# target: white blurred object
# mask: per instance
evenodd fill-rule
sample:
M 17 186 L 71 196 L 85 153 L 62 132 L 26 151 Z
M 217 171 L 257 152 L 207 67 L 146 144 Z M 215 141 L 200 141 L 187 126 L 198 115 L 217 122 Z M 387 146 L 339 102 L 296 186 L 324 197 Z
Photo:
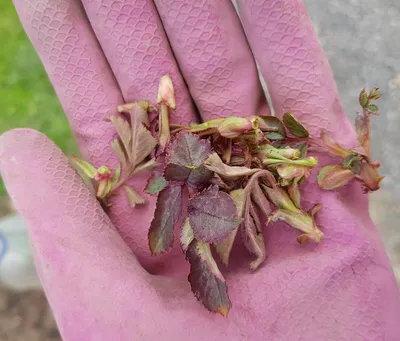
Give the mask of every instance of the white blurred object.
M 12 215 L 4 218 L 0 220 L 0 283 L 13 290 L 22 291 L 32 289 L 37 289 L 41 288 L 40 282 L 37 275 L 35 268 L 26 227 L 25 223 L 19 215 Z

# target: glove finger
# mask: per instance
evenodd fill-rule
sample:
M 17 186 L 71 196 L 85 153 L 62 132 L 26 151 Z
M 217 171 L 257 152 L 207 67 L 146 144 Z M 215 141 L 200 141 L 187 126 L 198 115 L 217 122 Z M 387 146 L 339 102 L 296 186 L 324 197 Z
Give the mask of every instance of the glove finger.
M 83 0 L 87 15 L 98 40 L 114 73 L 126 102 L 145 99 L 154 102 L 157 96 L 159 80 L 164 74 L 168 74 L 172 77 L 175 89 L 177 106 L 177 110 L 171 113 L 171 120 L 177 123 L 186 124 L 196 119 L 194 106 L 187 88 L 179 70 L 153 2 L 149 0 L 117 1 L 103 0 L 99 1 Z
M 110 124 L 104 122 L 104 118 L 112 113 L 116 112 L 116 107 L 123 102 L 121 94 L 116 81 L 90 26 L 80 2 L 75 0 L 69 1 L 55 1 L 15 0 L 14 3 L 23 26 L 41 59 L 69 120 L 81 151 L 88 160 L 95 164 L 115 164 L 115 160 L 109 158 L 112 154 L 109 143 L 114 132 Z
M 155 0 L 156 5 L 174 53 L 192 96 L 204 120 L 231 115 L 240 115 L 265 114 L 269 112 L 263 90 L 259 81 L 256 65 L 238 17 L 233 5 L 229 0 L 214 1 L 208 0 L 171 1 L 165 0 Z
M 27 224 L 31 241 L 33 245 L 38 272 L 63 337 L 67 340 L 95 339 L 94 333 L 103 333 L 104 339 L 112 339 L 111 332 L 116 336 L 125 334 L 121 325 L 128 316 L 148 316 L 154 307 L 147 304 L 150 298 L 155 296 L 149 283 L 151 279 L 119 235 L 110 220 L 58 148 L 42 134 L 36 131 L 25 129 L 18 129 L 4 134 L 0 139 L 0 170 L 10 195 Z M 126 293 L 133 298 L 127 305 Z M 84 337 L 88 332 L 90 336 Z
M 238 0 L 239 12 L 251 47 L 268 87 L 276 114 L 280 116 L 290 109 L 307 127 L 313 135 L 319 134 L 319 129 L 324 128 L 336 139 L 346 144 L 352 144 L 356 141 L 354 131 L 343 110 L 330 66 L 316 35 L 302 0 L 268 0 L 264 1 L 248 0 Z
M 105 164 L 115 170 L 117 162 L 109 143 L 116 134 L 110 123 L 104 122 L 104 118 L 116 112 L 116 106 L 124 102 L 118 84 L 90 25 L 81 3 L 75 0 L 61 2 L 46 0 L 41 1 L 25 0 L 15 0 L 15 4 L 23 25 L 37 51 L 54 86 L 72 126 L 80 148 L 85 158 L 97 167 Z M 148 195 L 143 195 L 147 201 L 146 205 L 138 209 L 132 210 L 124 194 L 113 198 L 113 207 L 110 213 L 110 217 L 124 239 L 149 271 L 164 271 L 164 264 L 169 263 L 163 258 L 174 257 L 181 259 L 181 263 L 187 266 L 178 247 L 172 252 L 163 257 L 151 257 L 148 245 L 147 235 L 156 199 Z M 145 186 L 148 175 L 142 175 L 129 182 L 137 191 L 142 192 Z M 173 271 L 180 270 L 179 264 L 174 263 Z

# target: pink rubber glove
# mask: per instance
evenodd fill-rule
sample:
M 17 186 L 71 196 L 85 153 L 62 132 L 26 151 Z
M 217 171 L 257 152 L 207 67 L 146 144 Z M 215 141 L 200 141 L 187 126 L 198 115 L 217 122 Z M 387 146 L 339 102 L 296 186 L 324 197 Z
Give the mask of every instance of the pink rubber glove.
M 297 245 L 296 237 L 298 233 L 283 223 L 272 225 L 266 233 L 267 262 L 253 275 L 247 268 L 248 257 L 237 251 L 228 269 L 222 269 L 226 277 L 233 306 L 228 318 L 209 313 L 193 298 L 187 279 L 188 268 L 178 244 L 167 256 L 149 257 L 147 234 L 154 207 L 154 198 L 148 197 L 148 205 L 132 210 L 123 195 L 116 198 L 109 218 L 101 209 L 59 149 L 43 135 L 35 131 L 18 129 L 3 135 L 0 141 L 1 170 L 9 192 L 29 227 L 39 273 L 62 335 L 65 341 L 118 340 L 207 340 L 259 340 L 306 341 L 323 340 L 400 341 L 400 302 L 396 283 L 377 231 L 368 214 L 368 200 L 356 183 L 338 192 L 323 192 L 313 183 L 303 195 L 306 206 L 322 202 L 323 208 L 317 218 L 326 238 L 319 244 Z M 159 78 L 167 73 L 173 76 L 178 108 L 173 120 L 180 123 L 196 120 L 195 105 L 203 120 L 225 115 L 249 115 L 268 111 L 256 71 L 255 58 L 267 83 L 277 116 L 290 108 L 315 136 L 322 127 L 348 147 L 356 145 L 355 135 L 343 111 L 329 66 L 315 35 L 301 0 L 238 0 L 247 39 L 231 2 L 224 0 L 81 0 L 14 0 L 23 24 L 39 54 L 68 116 L 84 156 L 95 165 L 116 165 L 109 143 L 115 133 L 110 124 L 103 121 L 121 103 L 144 99 L 155 101 Z M 146 177 L 134 181 L 135 188 L 143 188 Z

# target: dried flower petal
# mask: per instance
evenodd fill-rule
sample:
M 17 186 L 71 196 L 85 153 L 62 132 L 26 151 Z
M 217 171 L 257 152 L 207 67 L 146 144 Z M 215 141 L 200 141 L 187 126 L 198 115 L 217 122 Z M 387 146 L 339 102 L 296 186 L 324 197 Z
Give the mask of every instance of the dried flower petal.
M 132 187 L 125 185 L 123 187 L 125 191 L 126 195 L 127 198 L 129 203 L 132 208 L 135 208 L 136 205 L 145 203 L 145 199 L 140 196 Z
M 209 170 L 214 172 L 225 178 L 234 178 L 252 175 L 253 174 L 260 170 L 258 169 L 252 169 L 245 167 L 229 166 L 224 163 L 223 162 L 217 153 L 212 153 L 204 163 L 204 164 Z
M 151 132 L 147 129 L 143 123 L 143 119 L 147 114 L 139 104 L 135 104 L 130 112 L 131 116 L 132 136 L 132 140 L 131 144 L 130 149 L 127 150 L 129 157 L 130 162 L 134 167 L 138 165 L 153 151 L 157 144 L 157 140 L 152 136 Z
M 326 151 L 335 156 L 339 156 L 343 158 L 344 158 L 349 155 L 352 154 L 352 151 L 343 147 L 338 143 L 336 142 L 329 135 L 328 136 L 324 130 L 321 130 L 320 137 L 321 141 L 322 139 L 322 144 Z
M 298 242 L 302 243 L 309 239 L 315 242 L 320 242 L 323 238 L 323 233 L 318 228 L 315 224 L 313 218 L 308 214 L 300 210 L 294 211 L 287 210 L 283 209 L 278 209 L 280 210 L 275 211 L 273 215 L 269 218 L 269 221 L 275 222 L 279 220 L 285 221 L 287 223 L 291 226 L 305 233 L 297 238 Z

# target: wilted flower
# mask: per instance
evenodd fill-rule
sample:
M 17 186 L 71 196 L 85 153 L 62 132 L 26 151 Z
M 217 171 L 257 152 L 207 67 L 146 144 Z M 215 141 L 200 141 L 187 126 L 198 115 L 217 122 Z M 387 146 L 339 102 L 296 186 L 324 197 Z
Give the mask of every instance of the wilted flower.
M 232 116 L 225 119 L 218 125 L 217 129 L 221 136 L 229 139 L 238 137 L 242 134 L 254 129 L 255 129 L 254 122 L 247 118 L 237 117 Z

